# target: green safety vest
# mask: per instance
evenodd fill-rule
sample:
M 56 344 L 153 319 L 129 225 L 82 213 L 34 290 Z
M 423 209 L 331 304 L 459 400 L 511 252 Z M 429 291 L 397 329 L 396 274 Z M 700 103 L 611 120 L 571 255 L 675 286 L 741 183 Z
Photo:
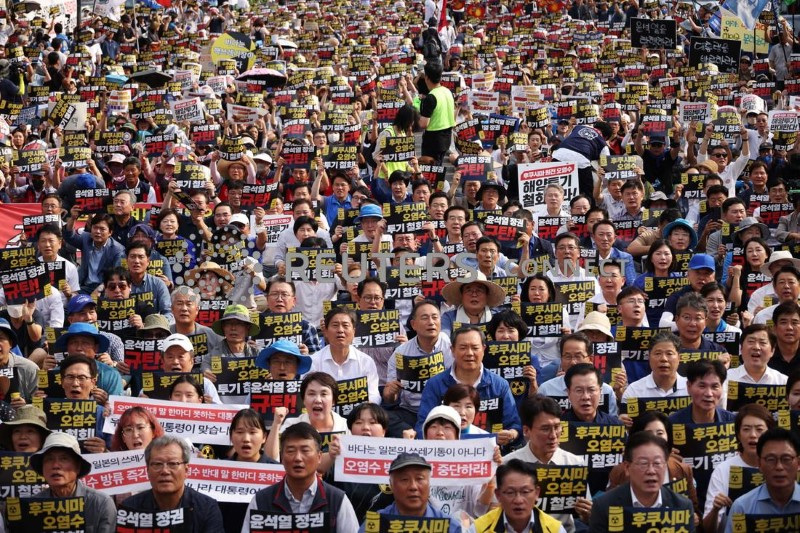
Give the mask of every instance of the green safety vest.
M 455 105 L 453 96 L 450 90 L 443 86 L 439 86 L 430 91 L 430 94 L 433 95 L 437 103 L 426 130 L 429 131 L 437 131 L 449 129 L 455 127 Z

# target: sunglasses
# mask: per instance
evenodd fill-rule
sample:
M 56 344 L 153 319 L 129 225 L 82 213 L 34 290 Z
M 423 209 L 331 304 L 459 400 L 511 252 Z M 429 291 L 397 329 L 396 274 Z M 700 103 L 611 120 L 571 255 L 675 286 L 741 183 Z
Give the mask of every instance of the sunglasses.
M 108 283 L 106 286 L 107 289 L 112 290 L 122 289 L 123 290 L 127 288 L 128 284 L 125 282 L 114 283 L 112 282 L 113 283 Z

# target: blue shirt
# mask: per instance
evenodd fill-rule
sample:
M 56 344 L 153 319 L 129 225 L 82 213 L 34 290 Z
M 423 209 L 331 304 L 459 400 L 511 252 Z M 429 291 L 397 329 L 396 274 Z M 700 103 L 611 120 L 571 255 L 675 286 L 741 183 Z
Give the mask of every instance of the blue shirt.
M 692 405 L 690 402 L 690 405 L 675 412 L 669 416 L 669 420 L 674 424 L 696 424 L 692 418 Z M 729 423 L 735 421 L 736 415 L 731 412 L 717 406 L 715 414 L 715 422 L 722 423 Z
M 503 429 L 517 429 L 518 435 L 522 435 L 521 423 L 514 399 L 508 382 L 497 375 L 483 368 L 480 380 L 476 387 L 480 398 L 486 400 L 501 397 L 503 401 Z M 458 383 L 453 376 L 453 367 L 429 379 L 424 387 L 419 407 L 417 423 L 415 429 L 418 437 L 423 438 L 422 426 L 429 412 L 435 407 L 441 404 L 442 398 L 449 387 Z
M 170 323 L 174 323 L 174 317 L 171 310 L 171 299 L 166 285 L 161 279 L 149 274 L 145 274 L 141 284 L 132 283 L 131 296 L 146 293 L 152 293 L 154 298 L 153 305 L 153 312 L 163 315 L 168 319 Z
M 736 514 L 741 513 L 752 515 L 775 515 L 800 513 L 800 484 L 795 483 L 794 492 L 789 502 L 784 507 L 779 507 L 771 498 L 767 489 L 766 485 L 761 485 L 740 497 L 733 502 L 727 517 L 725 529 L 725 533 L 733 533 L 733 518 Z
M 324 197 L 324 212 L 328 222 L 328 227 L 333 227 L 338 217 L 338 211 L 340 208 L 344 209 L 348 209 L 352 208 L 351 200 L 351 196 L 349 193 L 344 201 L 340 202 L 334 195 Z
M 435 508 L 428 503 L 425 513 L 422 517 L 427 518 L 450 518 L 450 523 L 448 533 L 462 533 L 462 528 L 460 522 L 454 518 L 441 512 L 441 511 Z M 393 503 L 385 508 L 378 511 L 379 514 L 388 515 L 400 515 L 395 503 Z M 366 525 L 362 523 L 359 529 L 359 533 L 364 533 Z M 411 518 L 421 518 L 419 517 L 408 517 Z

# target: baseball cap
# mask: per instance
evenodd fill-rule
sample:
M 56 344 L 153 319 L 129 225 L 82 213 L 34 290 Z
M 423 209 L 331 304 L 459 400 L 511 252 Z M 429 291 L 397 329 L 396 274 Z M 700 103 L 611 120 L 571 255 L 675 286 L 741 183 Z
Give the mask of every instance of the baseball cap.
M 82 311 L 87 305 L 97 305 L 90 295 L 84 294 L 79 294 L 72 297 L 69 301 L 67 305 L 67 315 Z
M 165 351 L 171 347 L 178 346 L 185 350 L 190 352 L 194 350 L 193 344 L 191 342 L 189 338 L 182 334 L 176 333 L 164 339 L 162 351 L 166 352 Z
M 710 255 L 706 254 L 695 254 L 691 259 L 688 266 L 689 270 L 709 269 L 715 272 L 716 266 L 714 259 Z
M 250 223 L 249 219 L 246 214 L 241 213 L 237 213 L 232 216 L 229 222 L 229 224 L 233 224 L 237 223 L 247 225 Z
M 389 474 L 407 467 L 414 466 L 432 469 L 432 465 L 426 461 L 423 457 L 415 453 L 401 453 L 393 460 L 389 468 Z

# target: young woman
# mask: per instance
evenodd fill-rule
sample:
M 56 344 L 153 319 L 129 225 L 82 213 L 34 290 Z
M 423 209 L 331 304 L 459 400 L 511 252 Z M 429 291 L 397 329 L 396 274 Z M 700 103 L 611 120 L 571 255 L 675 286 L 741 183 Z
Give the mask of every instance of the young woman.
M 144 450 L 151 441 L 163 435 L 164 431 L 159 422 L 151 412 L 141 407 L 136 406 L 126 410 L 121 416 L 111 441 L 111 451 Z
M 527 324 L 524 321 L 517 313 L 512 310 L 503 310 L 493 316 L 487 327 L 488 333 L 492 340 L 497 341 L 506 341 L 517 342 L 526 339 L 528 330 Z M 528 395 L 533 396 L 538 390 L 538 373 L 541 369 L 541 364 L 537 355 L 532 350 L 531 357 L 531 365 L 526 365 L 523 369 L 523 376 L 528 382 Z M 525 395 L 517 397 L 518 402 Z
M 712 282 L 703 286 L 700 291 L 701 296 L 704 298 L 708 307 L 708 311 L 704 333 L 709 333 L 731 331 L 741 333 L 741 329 L 729 323 L 730 317 L 726 320 L 723 320 L 723 316 L 726 310 L 727 304 L 726 290 L 723 285 L 717 282 Z M 738 322 L 738 315 L 732 315 L 736 322 Z
M 723 274 L 723 282 L 730 291 L 729 297 L 735 309 L 746 309 L 753 292 L 771 282 L 771 277 L 762 272 L 762 267 L 766 264 L 772 249 L 762 237 L 752 237 L 744 243 L 744 265 L 731 265 Z
M 558 303 L 560 299 L 554 284 L 548 277 L 541 273 L 527 278 L 523 283 L 520 294 L 521 303 Z M 530 339 L 532 344 L 532 354 L 536 355 L 543 370 L 552 364 L 559 365 L 560 361 L 559 336 L 551 337 L 535 337 Z M 569 326 L 569 316 L 565 305 L 563 309 L 562 324 L 566 325 L 560 329 L 563 336 L 572 332 Z M 539 383 L 543 382 L 545 376 L 539 374 L 538 379 Z
M 647 278 L 654 278 L 681 277 L 683 273 L 678 271 L 675 253 L 671 246 L 663 239 L 657 239 L 649 248 L 646 259 L 643 262 L 643 268 L 644 272 L 636 278 L 633 285 L 638 288 L 644 291 Z M 663 305 L 656 307 L 652 307 L 649 303 L 646 311 L 648 323 L 654 325 L 658 325 L 663 311 Z
M 204 403 L 204 393 L 203 386 L 196 381 L 191 375 L 182 375 L 175 380 L 169 389 L 169 399 L 173 401 L 189 403 Z

